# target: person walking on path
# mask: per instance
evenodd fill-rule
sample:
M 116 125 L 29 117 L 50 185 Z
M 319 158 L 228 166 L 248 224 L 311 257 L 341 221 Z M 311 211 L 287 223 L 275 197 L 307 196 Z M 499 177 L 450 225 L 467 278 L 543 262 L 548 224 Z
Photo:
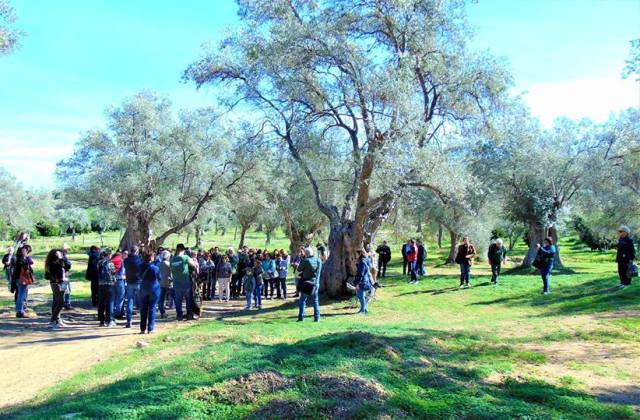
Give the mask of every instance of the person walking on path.
M 462 240 L 462 244 L 458 247 L 456 255 L 455 261 L 460 267 L 460 288 L 466 288 L 470 286 L 471 268 L 473 264 L 473 260 L 476 256 L 476 252 L 475 248 L 469 241 L 468 236 L 464 236 Z
M 52 312 L 48 329 L 57 330 L 64 326 L 65 326 L 60 317 L 60 313 L 64 305 L 65 285 L 65 264 L 62 252 L 56 249 L 52 249 L 47 255 L 45 262 L 45 279 L 49 280 L 53 296 Z
M 630 268 L 635 258 L 635 248 L 632 240 L 630 237 L 631 229 L 623 224 L 618 230 L 619 238 L 617 245 L 616 261 L 618 266 L 618 272 L 620 280 L 619 288 L 625 288 L 631 284 Z
M 538 252 L 536 259 L 540 260 L 539 268 L 543 283 L 543 294 L 551 294 L 551 275 L 554 265 L 555 258 L 557 251 L 556 247 L 553 243 L 552 237 L 548 237 L 543 240 L 543 245 L 537 244 Z
M 356 294 L 360 303 L 360 309 L 358 313 L 363 315 L 368 313 L 366 293 L 371 290 L 373 284 L 373 280 L 371 276 L 371 272 L 367 256 L 367 252 L 363 249 L 357 252 L 358 256 L 358 262 L 354 284 L 356 287 Z
M 111 260 L 112 256 L 112 251 L 109 249 L 104 250 L 102 258 L 99 262 L 99 279 L 98 302 L 98 319 L 100 323 L 100 327 L 115 327 L 117 323 L 113 320 L 113 316 L 114 297 L 113 293 L 116 280 L 116 269 L 114 264 Z
M 143 257 L 143 263 L 141 267 L 141 282 L 139 299 L 140 305 L 140 334 L 154 334 L 156 312 L 156 307 L 160 298 L 160 283 L 162 276 L 158 267 L 155 263 L 155 254 L 151 251 L 146 251 Z
M 186 319 L 189 320 L 193 319 L 193 298 L 191 280 L 189 268 L 196 269 L 196 264 L 193 259 L 184 253 L 186 249 L 184 244 L 177 244 L 175 256 L 171 258 L 170 262 L 172 274 L 175 297 L 175 303 L 177 320 L 181 322 L 184 318 L 184 314 L 182 308 L 182 302 L 186 300 Z
M 491 267 L 492 276 L 491 281 L 492 284 L 498 284 L 498 279 L 500 275 L 501 271 L 501 267 L 506 257 L 507 252 L 502 239 L 498 238 L 489 246 L 488 253 L 488 260 Z
M 380 278 L 386 277 L 387 264 L 391 261 L 391 248 L 387 245 L 387 241 L 383 241 L 382 245 L 380 245 L 376 248 L 376 252 L 378 255 L 378 273 Z
M 322 262 L 314 254 L 314 250 L 311 246 L 304 249 L 305 257 L 300 263 L 298 267 L 300 274 L 300 279 L 299 288 L 300 292 L 298 321 L 302 322 L 304 319 L 307 300 L 311 299 L 314 309 L 314 322 L 320 322 L 319 292 L 320 278 L 322 267 Z

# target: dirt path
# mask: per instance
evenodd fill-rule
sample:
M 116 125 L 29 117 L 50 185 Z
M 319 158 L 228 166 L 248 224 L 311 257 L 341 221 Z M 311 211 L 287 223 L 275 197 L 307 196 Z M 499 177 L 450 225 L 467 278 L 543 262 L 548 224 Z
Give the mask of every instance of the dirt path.
M 147 337 L 139 335 L 139 317 L 135 315 L 132 329 L 124 329 L 124 321 L 118 321 L 120 326 L 113 328 L 98 328 L 97 310 L 91 307 L 89 302 L 74 302 L 74 308 L 63 312 L 61 316 L 69 326 L 59 331 L 51 331 L 46 328 L 50 317 L 51 293 L 48 285 L 30 288 L 29 295 L 30 313 L 28 318 L 17 319 L 12 306 L 3 306 L 0 310 L 0 360 L 5 361 L 2 376 L 2 389 L 7 390 L 20 389 L 20 392 L 0 392 L 0 409 L 19 404 L 33 398 L 40 391 L 56 384 L 106 359 L 118 351 L 125 351 Z M 243 301 L 219 302 L 205 302 L 203 318 L 215 318 L 223 314 L 243 309 Z M 175 322 L 175 310 L 168 310 L 168 316 L 166 320 L 157 319 L 156 331 L 161 332 L 171 328 L 179 328 L 192 322 Z M 7 301 L 13 298 L 4 287 L 0 294 L 0 299 Z M 277 305 L 279 301 L 266 301 L 266 306 Z

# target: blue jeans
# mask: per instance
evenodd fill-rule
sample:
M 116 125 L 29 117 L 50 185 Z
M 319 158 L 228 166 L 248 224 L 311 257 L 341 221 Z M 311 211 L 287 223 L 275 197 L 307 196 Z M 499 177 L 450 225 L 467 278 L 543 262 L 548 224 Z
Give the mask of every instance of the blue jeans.
M 460 273 L 461 271 L 460 278 L 460 285 L 468 285 L 470 280 L 470 272 L 471 266 L 466 264 L 460 264 Z
M 183 317 L 182 303 L 184 299 L 186 302 L 186 315 L 188 319 L 193 318 L 193 297 L 191 283 L 189 282 L 174 282 L 175 304 L 177 319 L 182 321 Z
M 365 313 L 369 310 L 367 308 L 367 304 L 366 295 L 367 291 L 363 290 L 359 285 L 356 290 L 356 294 L 360 303 L 360 313 Z
M 254 291 L 246 291 L 246 307 L 249 308 L 251 307 Z
M 543 281 L 543 292 L 549 292 L 552 290 L 550 289 L 551 283 L 551 272 L 553 268 L 553 266 L 549 266 L 551 267 L 544 267 L 540 270 L 542 279 Z
M 114 286 L 114 302 L 113 311 L 114 317 L 121 317 L 124 313 L 124 300 L 126 292 L 126 284 L 124 279 L 120 279 L 122 280 L 117 280 Z
M 144 287 L 140 289 L 139 297 L 140 307 L 140 315 L 141 319 L 140 324 L 140 331 L 142 332 L 146 331 L 150 332 L 154 331 L 156 314 L 156 306 L 160 297 L 160 288 L 158 283 L 152 287 Z
M 170 291 L 171 289 L 165 287 L 161 287 L 160 292 L 158 304 L 160 313 L 162 315 L 166 314 L 165 303 L 168 297 L 170 297 Z
M 264 285 L 259 285 L 258 287 L 257 285 L 253 292 L 255 302 L 255 306 L 259 308 L 260 306 L 261 308 L 262 292 Z
M 127 324 L 131 323 L 134 305 L 134 301 L 139 308 L 138 300 L 137 301 L 140 288 L 139 284 L 127 284 L 126 289 L 127 305 L 126 316 Z
M 15 304 L 16 309 L 16 313 L 24 313 L 25 306 L 25 302 L 27 298 L 28 294 L 28 285 L 22 285 L 20 281 L 17 281 L 17 296 Z
M 298 320 L 302 321 L 304 318 L 307 300 L 309 298 L 311 298 L 314 310 L 314 321 L 320 321 L 320 312 L 319 299 L 317 290 L 310 295 L 306 294 L 307 293 L 300 292 L 299 305 L 299 313 Z
M 408 268 L 411 280 L 412 281 L 417 281 L 417 272 L 416 274 L 417 266 L 416 261 L 408 261 Z

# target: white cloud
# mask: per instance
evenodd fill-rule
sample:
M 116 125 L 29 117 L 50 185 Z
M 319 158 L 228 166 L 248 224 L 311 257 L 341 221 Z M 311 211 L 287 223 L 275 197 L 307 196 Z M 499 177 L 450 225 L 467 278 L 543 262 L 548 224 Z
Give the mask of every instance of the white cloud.
M 573 119 L 590 118 L 597 122 L 601 122 L 607 119 L 612 112 L 616 112 L 631 107 L 640 107 L 640 84 L 630 79 L 624 80 L 617 78 L 602 78 L 598 79 L 586 79 L 555 83 L 539 84 L 532 86 L 524 96 L 526 102 L 530 107 L 534 115 L 540 118 L 541 123 L 548 128 L 556 117 L 565 116 Z

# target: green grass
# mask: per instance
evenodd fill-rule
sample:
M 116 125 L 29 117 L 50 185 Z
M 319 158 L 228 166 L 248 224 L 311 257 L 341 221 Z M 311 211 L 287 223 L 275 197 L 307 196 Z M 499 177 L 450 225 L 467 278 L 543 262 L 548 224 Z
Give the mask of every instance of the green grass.
M 591 371 L 604 378 L 640 381 L 637 364 L 626 371 L 607 366 L 607 360 L 565 363 L 569 373 L 559 373 L 556 378 L 543 375 L 538 369 L 551 362 L 542 347 L 585 343 L 612 348 L 640 344 L 638 319 L 625 313 L 640 310 L 640 286 L 614 291 L 617 280 L 611 253 L 591 253 L 569 240 L 562 247 L 564 262 L 571 270 L 552 276 L 553 295 L 542 296 L 540 277 L 520 272 L 503 276 L 499 286 L 488 285 L 488 268 L 483 264 L 474 267 L 473 288 L 459 291 L 455 267 L 433 267 L 441 262 L 446 252 L 432 245 L 428 260 L 429 276 L 413 287 L 398 275 L 398 261 L 391 265 L 391 273 L 367 317 L 355 316 L 356 300 L 324 301 L 322 323 L 296 323 L 296 303 L 291 301 L 258 313 L 239 313 L 220 319 L 166 332 L 160 331 L 147 349 L 130 349 L 51 388 L 9 414 L 19 417 L 52 418 L 74 413 L 80 418 L 237 418 L 241 417 L 304 418 L 350 417 L 355 418 L 533 418 L 581 419 L 586 418 L 638 418 L 631 406 L 603 403 L 587 393 L 589 385 L 579 374 Z M 208 237 L 205 241 L 225 246 L 232 245 L 232 232 L 223 238 Z M 261 234 L 251 233 L 248 239 L 249 246 L 265 245 Z M 279 235 L 270 247 L 287 248 L 286 239 Z M 524 249 L 520 243 L 513 255 L 522 255 Z M 395 256 L 400 245 L 393 243 Z

